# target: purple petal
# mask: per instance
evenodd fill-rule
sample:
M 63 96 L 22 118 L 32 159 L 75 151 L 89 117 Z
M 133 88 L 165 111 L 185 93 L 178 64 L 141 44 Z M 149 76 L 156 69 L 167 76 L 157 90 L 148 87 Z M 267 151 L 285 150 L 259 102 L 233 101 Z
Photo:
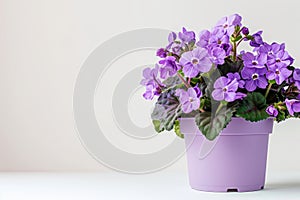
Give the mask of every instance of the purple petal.
M 172 32 L 171 32 L 168 37 L 168 38 L 169 43 L 174 42 L 175 39 L 176 41 L 176 36 L 177 38 L 176 33 Z
M 243 60 L 246 61 L 251 61 L 252 62 L 255 58 L 255 57 L 252 53 L 248 52 L 246 54 L 245 52 L 242 56 Z
M 232 92 L 236 92 L 238 88 L 238 84 L 239 85 L 236 79 L 233 80 L 227 85 L 228 91 Z
M 255 83 L 251 78 L 249 81 L 246 81 L 245 86 L 246 89 L 251 92 L 255 90 L 257 87 Z
M 276 78 L 276 74 L 272 71 L 268 71 L 266 75 L 267 79 L 270 80 L 274 80 Z
M 266 111 L 270 116 L 274 116 L 275 118 L 278 114 L 278 110 L 272 105 L 271 105 L 267 107 Z
M 198 47 L 199 48 L 194 49 L 192 52 L 193 56 L 199 59 L 200 60 L 206 57 L 207 57 L 208 53 L 208 51 L 206 49 Z
M 298 101 L 293 104 L 293 108 L 294 112 L 300 112 L 300 102 Z
M 252 79 L 252 76 L 255 71 L 255 69 L 251 68 L 245 68 L 247 67 L 243 68 L 242 72 L 241 70 L 241 75 L 243 79 Z
M 235 96 L 236 98 L 236 93 L 234 92 L 226 92 L 225 95 L 225 100 L 228 102 L 234 102 L 232 101 L 236 100 Z
M 228 81 L 228 79 L 227 78 L 222 76 L 223 77 L 218 78 L 215 82 L 214 84 L 214 88 L 215 88 L 218 89 L 216 88 L 222 89 L 227 85 Z
M 228 17 L 228 22 L 229 24 L 234 26 L 238 25 L 241 26 L 241 22 L 242 18 L 241 16 L 237 14 L 234 14 Z
M 194 99 L 191 103 L 192 107 L 191 105 L 192 109 L 193 110 L 197 110 L 199 108 L 200 104 L 200 99 Z
M 207 57 L 203 58 L 203 59 L 199 61 L 198 68 L 199 66 L 199 71 L 204 73 L 209 72 L 212 66 L 212 64 L 211 60 Z
M 267 60 L 267 54 L 260 54 L 257 59 L 260 65 L 262 65 L 266 64 Z
M 199 69 L 191 64 L 187 65 L 186 64 L 183 68 L 183 71 L 185 75 L 186 76 L 192 78 L 197 76 L 200 71 L 199 70 Z
M 300 81 L 295 81 L 295 84 L 298 89 L 299 91 L 300 89 Z M 299 93 L 299 95 L 300 95 L 300 94 Z
M 265 77 L 261 77 L 255 81 L 258 81 L 256 82 L 258 87 L 264 89 L 267 87 L 268 83 L 267 79 Z
M 197 95 L 195 90 L 193 89 L 195 88 L 189 88 L 187 91 L 189 97 L 197 98 Z
M 246 94 L 239 92 L 237 92 L 236 95 L 235 99 L 241 99 L 245 97 L 246 96 L 248 96 Z
M 294 80 L 299 81 L 300 81 L 300 69 L 295 69 L 294 72 L 293 76 Z
M 146 78 L 150 78 L 151 76 L 150 77 L 151 69 L 152 68 L 145 68 L 143 71 L 143 76 Z
M 282 68 L 280 71 L 280 75 L 281 73 L 282 75 L 286 80 L 292 73 L 292 71 L 286 68 Z
M 212 96 L 213 98 L 218 101 L 224 100 L 225 96 L 224 97 L 224 93 L 222 89 L 215 89 L 214 91 L 213 89 Z
M 291 116 L 294 116 L 294 110 L 292 108 L 292 104 L 296 101 L 298 100 L 292 100 L 286 99 L 285 102 L 286 106 L 288 111 Z

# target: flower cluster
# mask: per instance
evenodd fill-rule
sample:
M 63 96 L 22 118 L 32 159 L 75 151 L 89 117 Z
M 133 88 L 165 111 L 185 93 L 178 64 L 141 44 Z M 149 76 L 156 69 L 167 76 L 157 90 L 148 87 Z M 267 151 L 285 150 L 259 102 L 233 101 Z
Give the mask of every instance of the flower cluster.
M 244 118 L 251 121 L 259 121 L 273 116 L 278 122 L 293 116 L 296 117 L 300 116 L 300 70 L 292 66 L 294 59 L 287 51 L 284 43 L 268 43 L 262 38 L 262 30 L 251 34 L 249 28 L 242 24 L 242 16 L 235 14 L 220 19 L 212 29 L 202 31 L 198 34 L 185 28 L 179 33 L 171 32 L 168 37 L 168 43 L 166 47 L 158 49 L 156 54 L 159 58 L 155 68 L 144 68 L 141 84 L 145 86 L 146 91 L 143 95 L 145 99 L 152 99 L 156 96 L 160 96 L 152 117 L 155 123 L 159 123 L 160 131 L 171 128 L 169 126 L 185 114 L 194 114 L 189 116 L 197 117 L 210 116 L 216 116 L 208 113 L 215 112 L 220 115 L 223 110 L 227 110 L 224 115 L 230 113 L 230 117 L 234 116 Z M 241 42 L 248 43 L 253 51 L 237 51 Z M 218 105 L 218 109 L 212 109 L 213 105 Z M 198 124 L 202 132 L 206 130 Z M 172 101 L 162 98 L 172 98 Z M 224 128 L 226 123 L 219 126 Z M 163 96 L 162 93 L 171 93 Z M 173 116 L 168 118 L 165 116 Z

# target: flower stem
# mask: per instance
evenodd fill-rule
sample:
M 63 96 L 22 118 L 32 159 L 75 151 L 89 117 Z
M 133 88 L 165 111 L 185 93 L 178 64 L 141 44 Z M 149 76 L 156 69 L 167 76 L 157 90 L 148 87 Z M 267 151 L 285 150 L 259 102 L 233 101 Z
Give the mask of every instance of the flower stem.
M 267 90 L 265 94 L 265 97 L 266 99 L 272 86 L 272 83 L 269 83 Z
M 154 81 L 157 83 L 158 87 L 162 90 L 164 87 L 164 86 L 160 84 L 154 76 L 153 77 Z
M 236 46 L 238 47 L 241 42 L 246 38 L 247 38 L 245 35 L 244 37 L 240 39 Z
M 236 61 L 237 53 L 237 46 L 236 42 L 233 42 L 233 50 L 232 48 L 233 52 L 233 61 L 235 62 Z
M 192 86 L 183 78 L 181 74 L 177 72 L 177 75 L 188 89 L 190 87 Z

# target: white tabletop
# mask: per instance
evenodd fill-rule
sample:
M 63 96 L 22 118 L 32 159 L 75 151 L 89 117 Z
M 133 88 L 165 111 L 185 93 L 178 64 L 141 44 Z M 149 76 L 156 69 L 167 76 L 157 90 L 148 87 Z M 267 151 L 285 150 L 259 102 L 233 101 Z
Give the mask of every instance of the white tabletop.
M 127 199 L 133 200 L 137 199 L 141 200 L 176 199 L 183 199 L 187 200 L 198 199 L 203 199 L 207 200 L 212 199 L 220 199 L 224 200 L 229 199 L 270 199 L 274 200 L 279 199 L 289 200 L 293 199 L 300 200 L 300 172 L 278 173 L 268 172 L 266 188 L 262 191 L 243 193 L 211 193 L 196 191 L 189 187 L 186 172 L 170 172 L 162 171 L 154 174 L 138 175 L 121 174 L 117 172 L 101 173 L 28 173 L 0 173 L 0 200 L 52 200 L 95 200 L 103 199 L 107 200 L 114 199 L 118 199 L 122 200 Z

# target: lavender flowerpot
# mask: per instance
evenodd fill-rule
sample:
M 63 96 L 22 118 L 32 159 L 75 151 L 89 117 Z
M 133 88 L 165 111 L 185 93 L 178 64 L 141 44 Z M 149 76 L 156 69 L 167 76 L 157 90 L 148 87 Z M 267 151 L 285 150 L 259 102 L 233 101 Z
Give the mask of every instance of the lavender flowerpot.
M 203 191 L 218 192 L 228 192 L 232 191 L 241 192 L 260 190 L 264 188 L 269 135 L 272 131 L 273 125 L 273 118 L 257 122 L 249 122 L 241 118 L 233 118 L 231 122 L 227 126 L 214 141 L 210 141 L 205 138 L 198 129 L 193 118 L 184 118 L 180 120 L 181 131 L 184 135 L 186 144 L 190 186 L 194 189 Z

